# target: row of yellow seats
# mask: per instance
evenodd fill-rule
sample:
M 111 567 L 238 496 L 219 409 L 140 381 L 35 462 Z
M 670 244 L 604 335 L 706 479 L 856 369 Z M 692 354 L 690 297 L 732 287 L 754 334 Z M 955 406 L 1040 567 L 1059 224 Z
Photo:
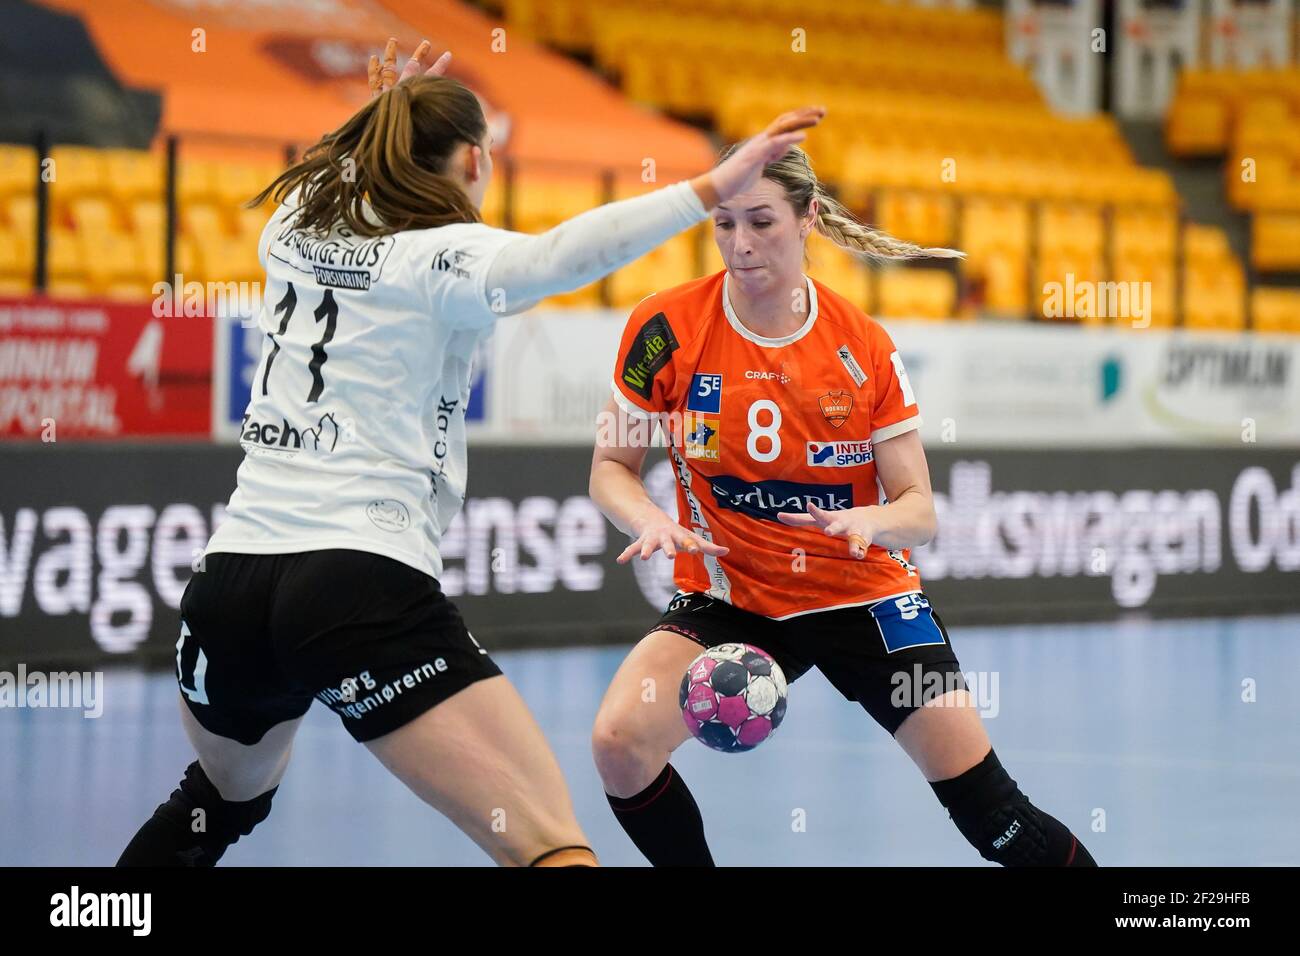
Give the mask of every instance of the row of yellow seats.
M 1009 61 L 999 46 L 974 49 L 955 38 L 905 37 L 840 30 L 809 31 L 803 27 L 777 26 L 741 20 L 728 23 L 688 14 L 656 22 L 639 15 L 605 20 L 595 50 L 597 60 L 608 67 L 621 68 L 634 53 L 648 48 L 677 60 L 692 59 L 703 53 L 725 62 L 771 53 L 821 65 L 870 64 L 871 70 L 911 59 L 921 68 L 940 60 L 955 61 L 964 71 L 980 74 L 989 72 L 1022 75 L 1024 69 Z
M 688 51 L 641 45 L 629 53 L 619 68 L 624 92 L 633 100 L 680 112 L 711 114 L 726 90 L 736 85 L 767 81 L 774 77 L 803 77 L 827 85 L 855 86 L 865 96 L 885 98 L 906 94 L 945 96 L 960 91 L 965 98 L 1018 104 L 1039 102 L 1041 95 L 1030 76 L 1018 71 L 974 69 L 950 57 L 923 64 L 917 57 L 900 56 L 896 62 L 874 61 L 870 71 L 862 71 L 855 59 L 804 58 L 777 50 L 743 54 L 732 60 L 717 57 L 706 50 Z
M 49 183 L 51 201 L 57 214 L 71 202 L 88 197 L 101 197 L 122 204 L 138 200 L 162 201 L 165 194 L 165 164 L 161 155 L 144 151 L 82 147 L 52 147 L 49 156 L 50 162 L 43 175 Z M 251 198 L 269 183 L 283 168 L 273 163 L 224 162 L 196 159 L 185 159 L 177 163 L 177 193 L 179 202 L 212 202 L 236 206 Z M 36 151 L 30 147 L 3 145 L 0 149 L 0 200 L 15 194 L 35 194 L 37 169 Z
M 864 143 L 850 149 L 836 178 L 848 203 L 862 205 L 878 190 L 888 188 L 946 192 L 958 195 L 989 195 L 1031 199 L 1161 206 L 1174 206 L 1178 196 L 1169 175 L 1161 170 L 1118 164 L 1094 167 L 1081 160 L 1066 164 L 1015 160 L 977 155 L 948 154 L 904 148 L 885 149 Z
M 967 50 L 1002 47 L 1004 40 L 1001 17 L 986 11 L 935 11 L 859 0 L 851 5 L 838 0 L 750 0 L 745 4 L 743 29 L 754 23 L 799 24 L 815 36 L 819 31 L 854 32 L 879 37 L 918 38 L 959 43 Z M 530 37 L 577 50 L 591 50 L 611 21 L 632 16 L 646 23 L 648 13 L 642 0 L 505 0 L 504 13 L 508 25 Z M 735 0 L 660 0 L 653 11 L 670 21 L 686 14 L 708 19 L 718 32 L 737 29 Z
M 723 39 L 756 30 L 778 32 L 789 38 L 794 28 L 802 28 L 810 45 L 851 40 L 862 42 L 920 43 L 961 48 L 969 56 L 1002 51 L 1005 43 L 999 16 L 982 12 L 932 11 L 858 3 L 794 0 L 773 5 L 770 0 L 748 0 L 742 12 L 720 0 L 675 0 L 657 5 L 658 20 L 648 17 L 644 2 L 637 0 L 616 0 L 602 3 L 598 15 L 586 15 L 598 49 L 615 34 L 624 35 L 637 27 L 663 30 L 682 20 Z M 533 20 L 542 35 L 550 40 L 558 31 L 543 20 Z
M 746 136 L 769 120 L 774 104 L 821 103 L 827 107 L 828 117 L 813 134 L 821 144 L 830 133 L 835 139 L 892 137 L 906 139 L 920 137 L 964 145 L 986 144 L 989 150 L 1022 152 L 1048 150 L 1067 150 L 1091 160 L 1100 153 L 1103 162 L 1113 153 L 1131 159 L 1127 144 L 1115 121 L 1109 116 L 1071 118 L 1054 115 L 1041 103 L 1016 104 L 982 103 L 950 98 L 863 96 L 861 90 L 792 81 L 774 80 L 755 88 L 725 90 L 715 112 L 719 130 L 728 137 Z
M 1041 95 L 1029 73 L 1020 65 L 995 57 L 981 60 L 933 49 L 890 46 L 864 52 L 859 43 L 805 53 L 791 51 L 789 44 L 770 39 L 766 43 L 746 35 L 734 42 L 741 48 L 723 55 L 708 36 L 686 42 L 670 33 L 662 38 L 637 36 L 621 55 L 600 59 L 604 66 L 627 74 L 635 68 L 659 77 L 686 76 L 713 78 L 720 73 L 734 77 L 732 85 L 751 82 L 766 83 L 778 77 L 867 90 L 897 87 L 902 94 L 959 94 L 967 98 L 998 95 L 1007 99 L 1039 101 Z M 910 74 L 912 86 L 904 82 Z

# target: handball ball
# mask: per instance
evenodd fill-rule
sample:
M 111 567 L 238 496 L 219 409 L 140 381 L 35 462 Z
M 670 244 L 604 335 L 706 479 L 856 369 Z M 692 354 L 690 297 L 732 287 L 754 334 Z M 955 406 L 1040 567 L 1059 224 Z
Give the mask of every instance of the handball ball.
M 711 647 L 692 662 L 681 683 L 679 698 L 684 720 L 693 735 L 708 747 L 721 752 L 741 752 L 750 750 L 769 737 L 780 724 L 786 711 L 787 682 L 778 664 L 763 650 L 748 644 L 728 643 Z

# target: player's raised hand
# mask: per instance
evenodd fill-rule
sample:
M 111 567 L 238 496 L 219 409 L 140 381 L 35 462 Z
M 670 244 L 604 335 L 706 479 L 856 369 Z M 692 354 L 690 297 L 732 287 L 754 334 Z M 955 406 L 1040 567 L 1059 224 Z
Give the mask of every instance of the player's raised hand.
M 804 131 L 818 124 L 827 112 L 824 106 L 806 106 L 777 116 L 765 130 L 742 143 L 728 158 L 713 169 L 709 175 L 717 197 L 715 204 L 744 192 L 757 183 L 766 165 L 779 159 L 790 146 L 803 141 L 807 137 Z
M 852 557 L 859 560 L 864 559 L 874 534 L 867 508 L 856 508 L 827 511 L 809 502 L 806 512 L 781 512 L 776 516 L 784 524 L 795 527 L 820 527 L 826 535 L 846 539 L 849 544 L 849 552 Z
M 396 67 L 396 38 L 390 37 L 386 44 L 382 60 L 375 54 L 369 58 L 367 73 L 372 97 L 387 91 L 397 84 L 421 75 L 438 76 L 445 75 L 451 59 L 451 51 L 446 51 L 429 65 L 429 57 L 433 47 L 428 40 L 422 40 L 414 53 L 405 63 L 399 76 Z
M 645 561 L 657 551 L 662 550 L 667 558 L 675 558 L 679 549 L 688 553 L 702 553 L 714 556 L 723 556 L 729 552 L 728 548 L 703 539 L 664 514 L 645 522 L 637 536 L 617 558 L 617 563 L 623 564 L 638 556 Z

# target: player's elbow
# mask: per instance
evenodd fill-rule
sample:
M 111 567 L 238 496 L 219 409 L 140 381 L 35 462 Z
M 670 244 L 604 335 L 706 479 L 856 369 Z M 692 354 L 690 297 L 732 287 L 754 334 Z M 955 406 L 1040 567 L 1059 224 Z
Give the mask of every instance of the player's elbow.
M 936 535 L 938 530 L 938 522 L 933 500 L 931 496 L 925 495 L 919 505 L 917 511 L 917 533 L 918 539 L 915 546 L 922 546 L 930 543 Z

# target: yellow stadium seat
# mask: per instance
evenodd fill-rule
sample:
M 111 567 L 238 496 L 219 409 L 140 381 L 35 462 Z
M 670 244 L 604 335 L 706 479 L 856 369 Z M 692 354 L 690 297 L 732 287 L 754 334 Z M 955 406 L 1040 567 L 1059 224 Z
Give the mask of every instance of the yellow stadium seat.
M 1190 265 L 1210 264 L 1230 260 L 1232 255 L 1226 233 L 1218 227 L 1193 223 L 1187 223 L 1184 228 L 1184 256 Z
M 47 281 L 53 295 L 55 289 L 66 295 L 84 294 L 89 288 L 85 257 L 82 252 L 80 238 L 74 230 L 56 226 L 50 229 L 47 256 Z
M 951 198 L 940 195 L 910 192 L 898 192 L 890 191 L 884 195 L 877 207 L 877 218 L 879 226 L 886 232 L 901 239 L 927 246 L 947 246 L 953 242 L 954 228 L 953 204 Z
M 806 267 L 807 274 L 830 288 L 838 294 L 864 310 L 868 307 L 869 297 L 870 265 L 853 253 L 839 247 L 823 236 L 810 237 L 806 250 L 809 261 Z
M 52 196 L 56 202 L 66 202 L 74 198 L 90 194 L 103 194 L 107 192 L 107 169 L 103 150 L 84 147 L 54 147 L 50 152 L 52 177 L 50 183 Z
M 201 242 L 210 238 L 218 238 L 228 235 L 225 219 L 220 209 L 215 205 L 197 202 L 180 206 L 179 216 L 181 229 L 186 233 L 194 236 Z
M 601 185 L 595 169 L 589 177 L 575 179 L 541 175 L 520 175 L 516 177 L 514 192 L 514 229 L 525 232 L 541 232 L 602 203 Z
M 689 236 L 681 236 L 670 241 L 615 272 L 611 275 L 609 292 L 612 306 L 619 309 L 628 308 L 649 294 L 681 284 L 694 278 L 694 255 Z
M 220 197 L 218 185 L 218 165 L 212 161 L 181 156 L 178 160 L 176 188 L 177 200 L 182 207 L 198 203 L 206 204 L 219 201 Z
M 161 154 L 132 150 L 109 149 L 104 151 L 107 193 L 124 203 L 139 199 L 161 200 L 164 195 L 164 160 Z
M 1072 254 L 1100 257 L 1104 242 L 1103 218 L 1100 209 L 1094 206 L 1048 203 L 1041 206 L 1039 218 L 1039 246 L 1041 254 L 1045 256 L 1056 254 Z
M 1187 268 L 1184 275 L 1184 324 L 1188 329 L 1239 330 L 1245 328 L 1246 308 L 1244 280 L 1240 266 L 1232 261 Z
M 1147 255 L 1173 256 L 1177 233 L 1177 214 L 1172 210 L 1121 207 L 1115 210 L 1111 223 L 1112 248 L 1116 259 L 1135 258 Z
M 31 239 L 28 235 L 17 230 L 0 226 L 0 278 L 16 281 L 30 281 L 34 264 Z
M 1251 291 L 1251 304 L 1252 328 L 1259 332 L 1300 334 L 1300 289 L 1257 287 Z
M 25 193 L 29 194 L 34 193 L 36 187 L 38 164 L 35 148 L 12 145 L 0 145 L 0 199 L 13 194 Z
M 539 303 L 539 308 L 546 309 L 593 309 L 601 306 L 601 282 L 595 282 L 572 292 L 550 297 Z
M 951 273 L 940 269 L 898 267 L 884 269 L 880 276 L 878 314 L 883 317 L 944 319 L 953 317 L 956 309 L 956 283 Z
M 1229 112 L 1227 104 L 1219 96 L 1200 96 L 1179 90 L 1166 116 L 1165 139 L 1170 152 L 1177 156 L 1217 155 L 1223 153 L 1227 145 Z
M 1254 267 L 1260 271 L 1289 270 L 1300 270 L 1300 212 L 1257 212 L 1252 216 L 1251 229 L 1251 260 Z

